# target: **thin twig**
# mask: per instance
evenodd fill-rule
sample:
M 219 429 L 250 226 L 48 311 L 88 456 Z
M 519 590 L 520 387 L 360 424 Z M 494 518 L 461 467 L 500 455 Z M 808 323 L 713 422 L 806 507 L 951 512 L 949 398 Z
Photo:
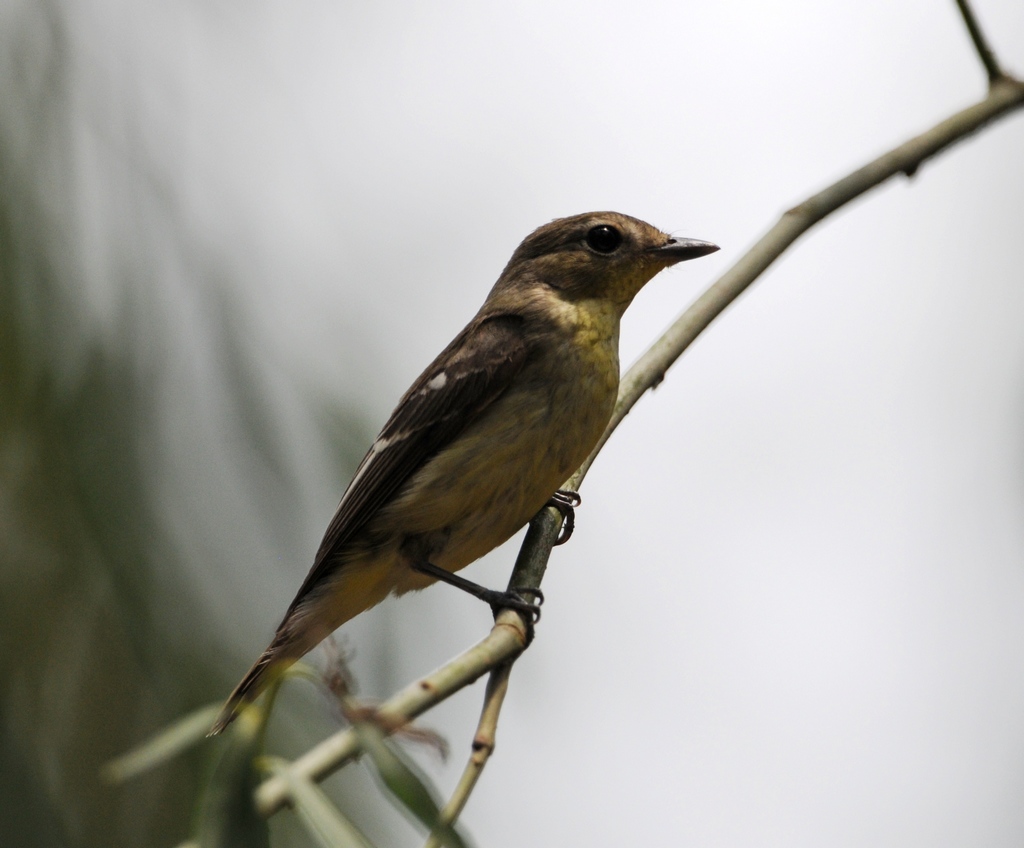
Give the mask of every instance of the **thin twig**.
M 478 781 L 486 764 L 495 748 L 498 717 L 507 691 L 512 663 L 507 663 L 492 671 L 488 680 L 483 707 L 477 729 L 473 740 L 471 753 L 457 786 L 439 815 L 443 824 L 452 825 L 461 813 Z M 431 834 L 423 848 L 440 848 L 442 842 L 435 834 Z
M 469 758 L 455 790 L 442 811 L 442 820 L 451 825 L 462 812 L 495 747 L 497 723 L 507 690 L 513 660 L 492 670 L 486 688 L 483 707 Z M 560 532 L 563 518 L 556 508 L 552 507 L 542 511 L 530 524 L 507 587 L 521 592 L 540 587 L 551 552 Z M 432 833 L 424 848 L 437 848 L 439 843 Z
M 524 649 L 527 639 L 522 621 L 516 612 L 503 611 L 486 638 L 436 671 L 412 683 L 379 706 L 376 712 L 381 726 L 392 732 L 493 669 L 515 657 Z M 290 764 L 289 769 L 293 774 L 316 781 L 323 779 L 349 760 L 358 756 L 360 751 L 356 735 L 350 727 L 327 738 Z M 269 816 L 288 803 L 289 793 L 287 780 L 277 775 L 266 779 L 255 791 L 255 806 L 262 816 Z
M 623 377 L 620 383 L 619 398 L 608 426 L 596 448 L 570 481 L 572 488 L 580 484 L 606 441 L 644 393 L 659 384 L 669 368 L 698 336 L 729 305 L 799 237 L 828 215 L 897 174 L 913 175 L 924 162 L 955 143 L 966 138 L 1000 116 L 1024 106 L 1024 83 L 1003 76 L 992 86 L 987 97 L 886 153 L 786 212 L 770 230 L 694 302 L 638 360 Z
M 911 175 L 930 158 L 1000 117 L 1024 105 L 1024 84 L 1004 76 L 994 82 L 986 98 L 947 119 L 854 172 L 785 213 L 780 221 L 684 312 L 622 378 L 617 405 L 605 434 L 592 454 L 566 487 L 576 489 L 606 441 L 646 390 L 660 383 L 666 372 L 695 338 L 804 232 L 835 210 L 900 172 Z M 500 614 L 492 631 L 485 639 L 432 674 L 408 686 L 381 706 L 379 711 L 395 728 L 415 717 L 488 672 L 514 659 L 528 644 L 525 628 L 517 613 L 505 611 Z M 539 587 L 562 519 L 554 508 L 544 510 L 530 525 L 509 584 L 515 588 Z M 322 779 L 360 752 L 353 731 L 346 730 L 329 737 L 290 765 L 296 774 L 315 780 Z M 268 779 L 256 789 L 255 806 L 266 817 L 288 802 L 288 784 L 280 776 Z
M 485 674 L 513 660 L 529 644 L 529 633 L 519 613 L 504 609 L 497 617 L 493 628 L 486 638 L 436 671 L 409 685 L 379 706 L 376 712 L 378 723 L 392 732 Z M 530 524 L 509 582 L 510 588 L 528 589 L 540 586 L 552 547 L 561 526 L 561 516 L 555 508 L 544 509 Z M 352 728 L 335 733 L 291 763 L 290 768 L 297 776 L 314 780 L 321 780 L 361 753 L 358 740 Z M 261 815 L 268 816 L 289 803 L 289 784 L 284 775 L 274 775 L 256 788 L 254 804 Z
M 967 0 L 955 0 L 976 50 L 988 76 L 989 84 L 993 85 L 998 80 L 1003 78 L 1007 75 L 1002 71 L 985 35 L 981 29 L 972 8 Z

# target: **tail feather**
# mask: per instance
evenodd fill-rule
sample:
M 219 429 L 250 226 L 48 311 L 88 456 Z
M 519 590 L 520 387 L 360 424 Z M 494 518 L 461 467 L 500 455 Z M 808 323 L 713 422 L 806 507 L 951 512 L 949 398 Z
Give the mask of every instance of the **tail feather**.
M 269 682 L 268 675 L 274 670 L 280 669 L 282 664 L 289 665 L 295 661 L 296 657 L 284 655 L 276 639 L 262 654 L 231 693 L 213 726 L 207 735 L 212 736 L 218 735 L 236 718 L 240 711 L 257 697 Z
M 364 561 L 359 568 L 345 568 L 327 578 L 322 578 L 317 586 L 302 593 L 292 603 L 273 640 L 232 692 L 208 735 L 212 736 L 221 733 L 247 704 L 252 702 L 269 683 L 273 675 L 293 663 L 318 644 L 339 626 L 361 612 L 380 602 L 395 585 L 390 576 L 390 559 Z

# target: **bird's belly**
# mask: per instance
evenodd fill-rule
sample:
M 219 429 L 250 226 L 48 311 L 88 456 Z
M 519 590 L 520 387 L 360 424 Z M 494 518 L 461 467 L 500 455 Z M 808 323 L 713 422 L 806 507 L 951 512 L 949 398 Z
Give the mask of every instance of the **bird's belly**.
M 607 424 L 617 394 L 617 361 L 611 374 L 577 369 L 571 378 L 553 381 L 527 379 L 499 400 L 449 447 L 434 457 L 417 472 L 395 500 L 381 512 L 374 524 L 401 532 L 406 541 L 402 548 L 408 558 L 424 558 L 447 570 L 457 571 L 501 544 L 531 519 L 588 455 Z M 401 592 L 427 581 L 415 581 L 395 587 Z

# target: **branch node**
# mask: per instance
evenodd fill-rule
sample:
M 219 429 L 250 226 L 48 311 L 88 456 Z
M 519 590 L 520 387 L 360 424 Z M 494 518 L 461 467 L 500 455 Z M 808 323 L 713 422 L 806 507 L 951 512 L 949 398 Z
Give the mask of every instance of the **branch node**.
M 532 637 L 526 628 L 518 614 L 514 614 L 514 620 L 510 617 L 504 620 L 500 619 L 495 622 L 495 629 L 500 628 L 507 629 L 513 632 L 521 645 L 520 652 L 525 651 L 532 643 Z

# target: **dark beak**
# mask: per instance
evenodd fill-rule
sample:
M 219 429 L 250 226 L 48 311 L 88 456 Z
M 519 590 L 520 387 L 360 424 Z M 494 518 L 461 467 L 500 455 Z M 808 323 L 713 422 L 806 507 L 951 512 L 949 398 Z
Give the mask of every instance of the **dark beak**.
M 673 238 L 669 239 L 667 243 L 659 247 L 650 249 L 648 253 L 652 254 L 668 264 L 673 264 L 707 255 L 720 250 L 719 246 L 709 242 L 690 238 Z

